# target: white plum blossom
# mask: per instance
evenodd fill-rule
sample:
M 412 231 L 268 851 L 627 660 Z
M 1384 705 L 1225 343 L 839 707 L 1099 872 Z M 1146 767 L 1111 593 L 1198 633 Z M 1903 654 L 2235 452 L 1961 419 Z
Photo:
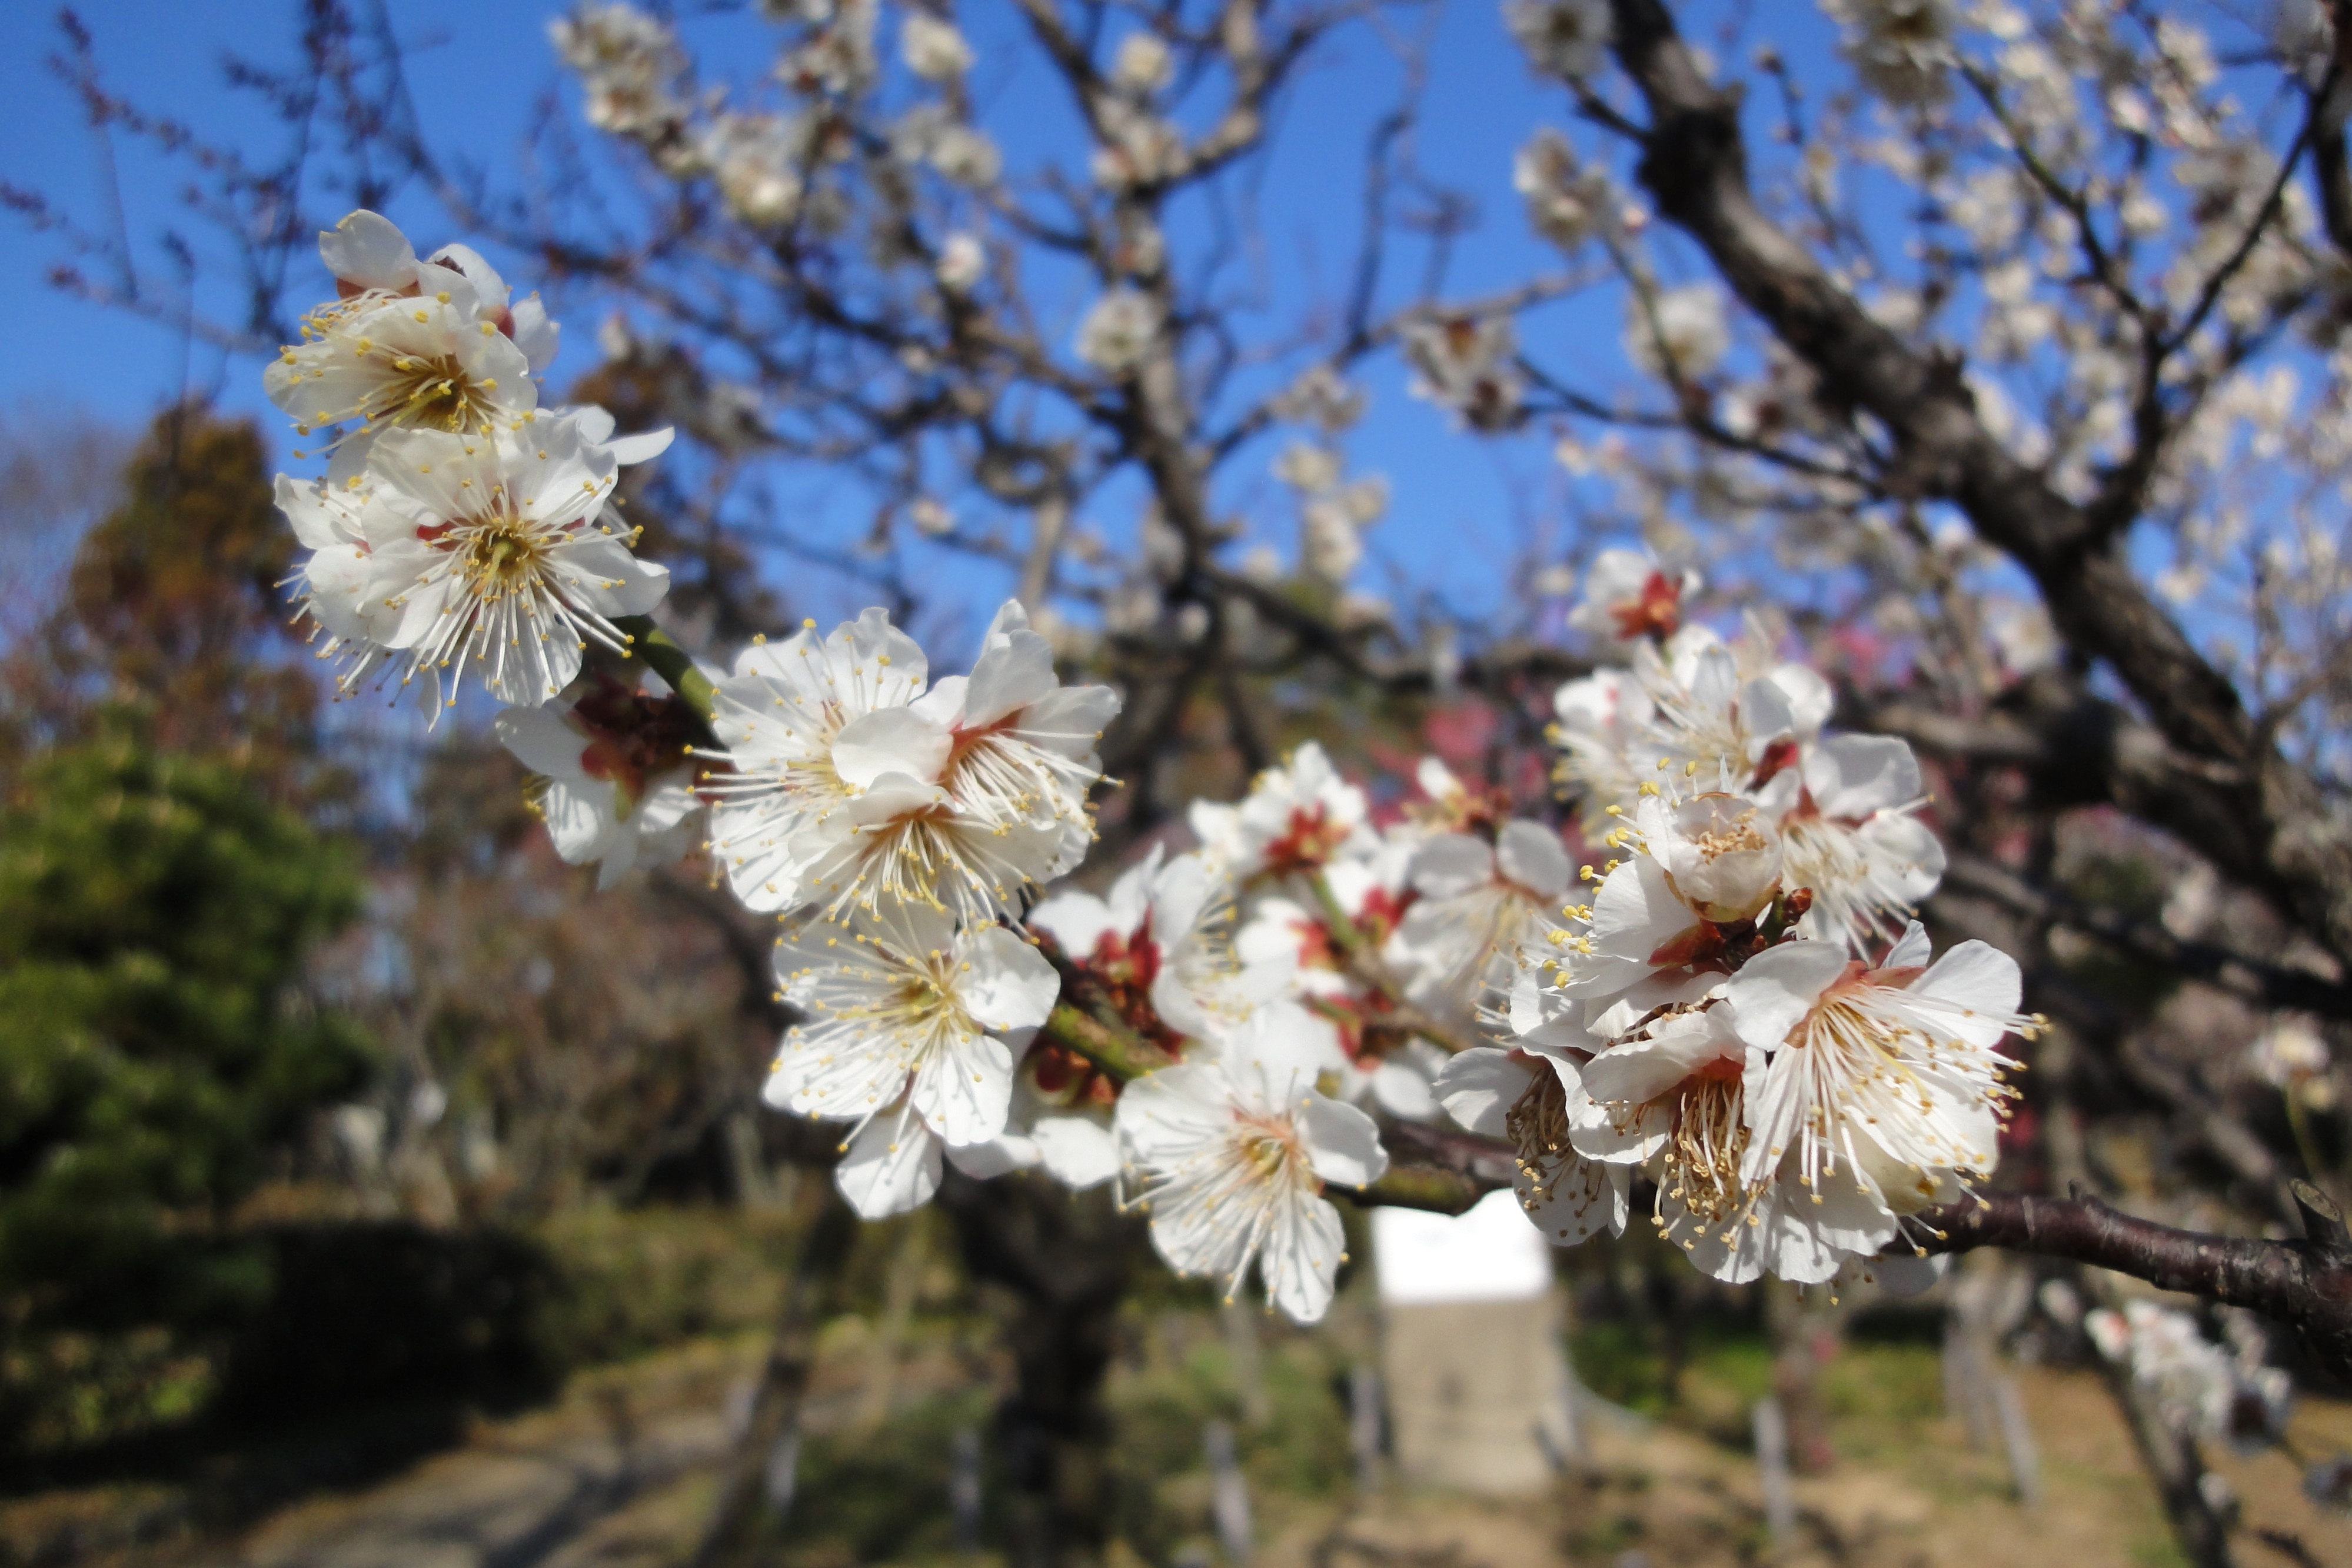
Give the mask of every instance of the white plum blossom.
M 2150 1394 L 2167 1422 L 2183 1435 L 2227 1442 L 2245 1452 L 2276 1440 L 2284 1431 L 2293 1395 L 2293 1380 L 2284 1369 L 2261 1364 L 2256 1356 L 2238 1355 L 2207 1339 L 2192 1315 L 2137 1298 L 2126 1301 L 2120 1310 L 2101 1307 L 2084 1315 L 2084 1329 L 2101 1355 L 2126 1367 L 2133 1380 Z
M 451 246 L 421 263 L 398 228 L 362 208 L 320 236 L 320 255 L 338 277 L 339 298 L 312 309 L 301 321 L 302 343 L 284 346 L 264 372 L 264 391 L 305 435 L 337 426 L 335 477 L 345 482 L 362 473 L 371 443 L 385 429 L 418 429 L 483 435 L 521 428 L 538 406 L 537 375 L 554 356 L 557 331 L 535 298 L 511 310 L 508 287 L 488 263 L 467 247 Z
M 1514 157 L 1513 183 L 1525 203 L 1530 225 L 1537 233 L 1566 251 L 1573 252 L 1594 235 L 1607 233 L 1615 222 L 1620 200 L 1604 171 L 1582 164 L 1566 138 L 1551 127 L 1539 129 Z
M 1260 1009 L 1225 1037 L 1214 1057 L 1160 1070 L 1132 1082 L 1120 1095 L 1115 1124 L 1123 1160 L 1134 1181 L 1134 1199 L 1150 1212 L 1152 1240 L 1161 1258 L 1177 1272 L 1223 1281 L 1230 1300 L 1255 1262 L 1269 1303 L 1301 1323 L 1319 1322 L 1328 1305 L 1346 1242 L 1338 1211 L 1321 1193 L 1326 1181 L 1360 1189 L 1384 1175 L 1389 1162 L 1374 1124 L 1362 1112 L 1316 1092 L 1316 1022 L 1295 1004 L 1276 1003 Z
M 1612 547 L 1598 553 L 1586 575 L 1582 598 L 1568 617 L 1569 625 L 1597 639 L 1612 652 L 1629 654 L 1634 643 L 1645 639 L 1664 640 L 1674 636 L 1682 627 L 1685 603 L 1702 587 L 1698 574 L 1687 569 L 1669 571 L 1647 550 Z
M 2246 1050 L 2246 1063 L 2256 1078 L 2316 1110 L 2333 1105 L 2336 1097 L 2331 1079 L 2332 1053 L 2326 1040 L 2309 1018 L 2288 1013 L 2273 1019 Z
M 946 678 L 926 691 L 929 669 L 923 652 L 877 608 L 819 640 L 813 622 L 782 644 L 756 644 L 740 655 L 733 674 L 717 685 L 713 721 L 735 772 L 714 785 L 712 849 L 739 896 L 751 908 L 785 912 L 820 902 L 831 912 L 881 897 L 953 907 L 973 922 L 1013 910 L 1024 890 L 1075 866 L 1093 836 L 1084 795 L 1099 775 L 1094 747 L 1118 701 L 1105 687 L 1060 687 L 1045 638 L 1029 629 L 1017 603 L 1001 609 L 971 675 Z
M 648 612 L 667 591 L 667 569 L 637 560 L 629 550 L 635 533 L 605 515 L 619 461 L 613 447 L 592 438 L 610 427 L 609 416 L 597 413 L 541 418 L 517 432 L 459 434 L 421 430 L 390 431 L 375 444 L 371 471 L 376 482 L 359 515 L 365 549 L 355 570 L 368 641 L 342 684 L 347 691 L 378 658 L 400 669 L 403 686 L 423 673 L 441 706 L 451 705 L 469 666 L 493 695 L 512 706 L 531 706 L 553 696 L 576 677 L 589 639 L 618 651 L 628 644 L 613 618 Z
M 1575 1245 L 1605 1228 L 1622 1235 L 1628 1217 L 1632 1167 L 1588 1158 L 1570 1141 L 1571 1125 L 1591 1113 L 1579 1058 L 1566 1050 L 1529 1043 L 1516 1049 L 1474 1046 L 1453 1058 L 1436 1078 L 1434 1093 L 1448 1113 L 1473 1134 L 1509 1140 L 1515 1152 L 1515 1191 L 1531 1223 L 1555 1246 Z
M 951 916 L 924 905 L 884 901 L 839 923 L 814 922 L 790 929 L 775 948 L 775 968 L 784 998 L 808 1017 L 787 1031 L 762 1093 L 769 1103 L 795 1113 L 865 1124 L 898 1103 L 949 1146 L 984 1144 L 1003 1133 L 1012 1093 L 1013 1052 L 1003 1035 L 1044 1024 L 1060 991 L 1051 965 L 1016 934 L 999 925 L 959 928 Z
M 1840 942 L 1857 954 L 1896 935 L 1910 914 L 1937 886 L 1947 862 L 1942 844 L 1916 815 L 1926 800 L 1916 760 L 1908 744 L 1892 736 L 1832 736 L 1804 748 L 1800 764 L 1782 772 L 1759 790 L 1768 802 L 1787 801 L 1774 811 L 1788 887 L 1808 889 L 1811 904 L 1801 922 L 1801 934 Z
M 681 745 L 656 747 L 644 744 L 645 737 L 594 727 L 560 702 L 535 707 L 508 707 L 494 720 L 494 733 L 509 752 L 547 783 L 534 802 L 560 857 L 570 864 L 597 864 L 599 890 L 611 889 L 635 864 L 675 862 L 693 847 L 694 813 L 700 803 L 694 791 L 694 769 Z
M 1137 30 L 1122 39 L 1114 57 L 1111 77 L 1114 82 L 1133 93 L 1147 94 L 1165 86 L 1172 75 L 1172 59 L 1166 43 L 1155 33 Z
M 1362 789 L 1341 778 L 1319 744 L 1310 741 L 1298 747 L 1283 764 L 1260 773 L 1248 795 L 1237 805 L 1195 800 L 1190 810 L 1189 823 L 1217 872 L 1239 885 L 1262 876 L 1276 878 L 1321 870 L 1346 854 L 1364 855 L 1378 848 L 1379 841 L 1369 825 L 1369 806 Z
M 970 45 L 953 23 L 923 11 L 910 11 L 901 25 L 900 52 L 909 70 L 919 78 L 944 83 L 961 77 L 971 68 L 974 57 Z
M 1051 936 L 1067 956 L 1175 1034 L 1199 1039 L 1219 1035 L 1286 991 L 1296 969 L 1295 955 L 1271 951 L 1244 961 L 1234 940 L 1234 907 L 1228 885 L 1200 852 L 1163 860 L 1160 845 L 1119 877 L 1104 898 L 1077 889 L 1057 893 L 1032 909 L 1025 924 Z
M 763 228 L 789 225 L 800 213 L 805 188 L 804 168 L 811 155 L 808 123 L 799 117 L 730 114 L 718 116 L 704 141 L 703 154 L 728 209 L 746 223 Z
M 1583 81 L 1603 68 L 1613 36 L 1613 25 L 1608 0 L 1505 0 L 1505 22 L 1535 68 L 1570 81 Z
M 1504 431 L 1518 421 L 1525 387 L 1515 362 L 1517 350 L 1515 327 L 1508 314 L 1474 316 L 1453 312 L 1425 312 L 1412 319 L 1402 330 L 1404 356 L 1414 372 L 1411 393 L 1451 411 L 1474 429 Z
M 1150 296 L 1135 288 L 1123 287 L 1107 292 L 1092 306 L 1081 323 L 1074 346 L 1079 358 L 1097 370 L 1113 376 L 1127 376 L 1139 368 L 1150 352 L 1160 328 L 1160 308 Z
M 1740 1174 L 1748 1184 L 1800 1186 L 1832 1213 L 1853 1198 L 1895 1218 L 1960 1197 L 1996 1163 L 2009 1063 L 1997 1048 L 2008 1033 L 2034 1034 L 2037 1020 L 2017 1013 L 2021 977 L 2015 960 L 1980 942 L 1964 942 L 1930 964 L 1928 941 L 1915 922 L 1875 968 L 1850 958 L 1843 944 L 1798 939 L 1771 947 L 1749 960 L 1723 986 L 1723 1006 L 1740 1040 L 1769 1060 L 1748 1076 L 1748 1143 Z
M 934 275 L 941 288 L 951 295 L 968 295 L 985 275 L 987 258 L 983 246 L 978 236 L 960 231 L 949 235 L 940 246 Z
M 1959 60 L 1955 42 L 1961 14 L 1952 0 L 1828 0 L 1823 8 L 1844 26 L 1845 51 L 1864 86 L 1892 105 L 1923 105 L 1940 101 L 1949 93 L 1948 72 Z
M 1556 721 L 1549 736 L 1566 754 L 1554 775 L 1561 784 L 1578 787 L 1580 824 L 1588 838 L 1597 838 L 1604 831 L 1606 808 L 1633 796 L 1651 775 L 1650 768 L 1634 762 L 1636 742 L 1645 735 L 1656 711 L 1638 678 L 1627 671 L 1605 668 L 1559 686 L 1553 698 Z
M 1492 843 L 1473 833 L 1447 833 L 1427 840 L 1413 852 L 1409 877 L 1415 897 L 1384 949 L 1384 956 L 1406 977 L 1405 993 L 1417 1004 L 1465 1018 L 1501 972 L 1508 973 L 1524 942 L 1539 939 L 1546 919 L 1576 885 L 1574 867 L 1556 831 L 1533 821 L 1504 822 Z
M 565 64 L 581 76 L 585 95 L 585 116 L 593 126 L 620 135 L 653 140 L 675 129 L 685 118 L 686 105 L 678 88 L 687 68 L 684 56 L 667 25 L 620 0 L 583 5 L 569 16 L 550 22 L 549 37 Z
M 1717 368 L 1730 347 L 1722 291 L 1714 283 L 1697 282 L 1661 290 L 1648 297 L 1636 293 L 1628 295 L 1624 343 L 1629 357 L 1646 372 L 1675 382 L 1704 379 Z

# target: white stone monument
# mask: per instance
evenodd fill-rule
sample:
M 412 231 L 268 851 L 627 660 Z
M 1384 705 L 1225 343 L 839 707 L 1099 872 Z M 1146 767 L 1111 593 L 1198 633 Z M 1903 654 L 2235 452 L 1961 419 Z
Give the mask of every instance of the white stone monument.
M 1375 1268 L 1381 1307 L 1384 1375 L 1397 1467 L 1406 1480 L 1498 1495 L 1524 1494 L 1543 1490 L 1577 1448 L 1570 1375 L 1559 1340 L 1559 1316 L 1549 1249 L 1508 1191 L 1496 1191 L 1458 1218 L 1398 1208 L 1377 1208 L 1372 1217 Z

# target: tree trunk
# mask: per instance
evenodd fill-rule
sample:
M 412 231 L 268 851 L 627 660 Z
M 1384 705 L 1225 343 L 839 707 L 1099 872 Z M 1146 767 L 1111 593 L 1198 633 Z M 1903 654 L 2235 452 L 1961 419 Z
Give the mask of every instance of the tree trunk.
M 1106 1191 L 1073 1195 L 1036 1176 L 1018 1176 L 980 1184 L 950 1173 L 937 1199 L 954 1223 L 960 1250 L 973 1279 L 1007 1289 L 1016 1303 L 1005 1328 L 1017 1381 L 998 1411 L 994 1432 L 1007 1493 L 1006 1543 L 1013 1568 L 1100 1568 L 1113 1532 L 1115 1494 L 1108 1459 L 1111 1429 L 1102 1394 L 1113 1353 L 1116 1313 L 1129 1280 L 1142 1234 L 1140 1218 L 1118 1212 Z
M 717 1505 L 691 1561 L 692 1568 L 749 1568 L 761 1561 L 775 1525 L 769 1473 L 781 1450 L 797 1441 L 802 1405 L 814 1364 L 816 1333 L 826 1319 L 840 1308 L 845 1266 L 859 1233 L 860 1222 L 843 1202 L 829 1193 L 802 1247 L 781 1301 L 777 1329 L 743 1435 L 729 1461 Z

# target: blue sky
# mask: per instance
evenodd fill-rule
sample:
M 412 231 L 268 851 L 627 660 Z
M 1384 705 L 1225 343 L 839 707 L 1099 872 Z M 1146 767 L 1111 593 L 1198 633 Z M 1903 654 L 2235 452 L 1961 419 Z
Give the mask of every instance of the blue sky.
M 1442 414 L 1406 395 L 1404 371 L 1391 360 L 1369 371 L 1372 412 L 1349 442 L 1356 470 L 1384 472 L 1393 486 L 1391 514 L 1373 532 L 1360 585 L 1404 600 L 1427 591 L 1475 613 L 1499 605 L 1525 529 L 1556 528 L 1571 495 L 1540 431 L 1513 442 L 1474 441 L 1450 431 Z M 1511 153 L 1538 123 L 1565 123 L 1565 96 L 1531 78 L 1490 0 L 1455 0 L 1436 16 L 1424 111 L 1415 150 L 1423 172 L 1474 201 L 1479 225 L 1458 245 L 1444 292 L 1455 298 L 1504 286 L 1559 262 L 1528 230 L 1509 183 Z M 0 213 L 0 274 L 18 334 L 0 369 L 0 408 L 73 409 L 127 424 L 142 419 L 189 381 L 280 426 L 258 393 L 258 364 L 198 347 L 191 358 L 173 330 L 62 295 L 42 280 L 60 254 L 57 240 Z M 1328 47 L 1292 97 L 1263 189 L 1263 274 L 1273 280 L 1270 327 L 1307 298 L 1340 289 L 1356 239 L 1364 133 L 1393 99 L 1396 61 L 1360 28 Z M 537 0 L 485 5 L 442 0 L 390 0 L 420 115 L 438 152 L 484 168 L 493 187 L 519 188 L 517 152 L 541 97 L 559 82 L 544 25 L 560 7 Z M 148 111 L 183 120 L 214 141 L 274 156 L 283 131 L 224 84 L 223 60 L 232 49 L 265 64 L 288 60 L 297 7 L 290 0 L 113 0 L 84 11 L 110 88 Z M 0 180 L 42 192 L 86 224 L 104 227 L 110 208 L 100 158 L 68 90 L 44 65 L 58 36 L 45 25 L 0 61 Z M 1052 140 L 1065 122 L 1056 85 L 1011 45 L 1018 26 L 1003 0 L 968 0 L 961 16 L 982 55 L 972 79 L 982 120 L 1014 156 Z M 1604 387 L 1622 378 L 1614 292 L 1553 308 L 1532 322 L 1527 340 L 1540 357 Z M 179 205 L 184 172 L 131 148 L 118 162 L 130 235 L 152 263 L 165 230 L 179 226 L 204 250 L 202 230 Z M 736 58 L 753 78 L 773 53 L 773 31 L 748 15 L 689 15 L 682 31 L 710 76 Z M 1229 484 L 1222 503 L 1257 513 L 1287 553 L 1288 518 L 1264 474 L 1278 443 L 1262 443 Z M 854 533 L 861 506 L 820 477 L 779 488 L 793 514 Z M 556 297 L 568 341 L 549 384 L 558 386 L 591 365 L 599 305 Z M 1773 10 L 1774 37 L 1792 58 L 1822 57 L 1832 39 L 1811 5 Z M 820 614 L 853 608 L 860 591 L 845 583 L 813 584 L 801 573 L 793 609 Z M 1421 262 L 1408 245 L 1393 272 L 1393 301 L 1409 296 Z M 426 244 L 449 236 L 441 220 L 394 204 Z M 1116 541 L 1132 528 L 1132 515 L 1088 519 Z M 1058 319 L 1072 321 L 1087 298 L 1075 284 Z M 1131 502 L 1113 494 L 1104 510 L 1131 512 Z M 220 268 L 205 268 L 207 287 L 228 281 Z

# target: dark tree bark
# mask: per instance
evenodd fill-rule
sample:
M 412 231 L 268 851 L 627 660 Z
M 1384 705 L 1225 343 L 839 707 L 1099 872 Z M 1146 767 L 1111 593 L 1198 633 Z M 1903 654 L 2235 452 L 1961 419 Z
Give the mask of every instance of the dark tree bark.
M 1617 57 L 1648 109 L 1637 175 L 1664 217 L 1696 239 L 1727 285 L 1818 377 L 1824 403 L 1868 412 L 1888 430 L 1896 453 L 1880 481 L 1895 493 L 1949 501 L 2035 580 L 2053 620 L 2071 649 L 2108 665 L 2143 707 L 2165 745 L 2193 764 L 2202 784 L 2176 813 L 2150 805 L 2157 821 L 2178 815 L 2243 822 L 2246 849 L 2222 870 L 2278 899 L 2337 956 L 2352 959 L 2352 846 L 2317 781 L 2283 756 L 2255 723 L 2228 676 L 2206 659 L 2135 577 L 2121 539 L 2139 511 L 2149 464 L 2171 431 L 2160 410 L 2145 462 L 2085 505 L 2071 500 L 1992 436 L 1979 416 L 1956 352 L 1916 349 L 1872 317 L 1809 250 L 1762 210 L 1749 187 L 1738 93 L 1718 88 L 1701 70 L 1662 0 L 1613 0 Z
M 1103 1391 L 1115 1348 L 1116 1316 L 1141 1249 L 1141 1217 L 1118 1211 L 1106 1191 L 1075 1195 L 1042 1178 L 1015 1176 L 981 1184 L 950 1172 L 937 1200 L 951 1219 L 965 1265 L 976 1280 L 1007 1289 L 1017 1304 L 1004 1332 L 1016 1368 L 1015 1385 L 998 1410 L 994 1435 L 1008 1489 L 1007 1542 L 1014 1568 L 1100 1568 L 1111 1540 L 1117 1499 L 1108 1458 L 1112 1427 Z
M 776 1521 L 767 1500 L 766 1473 L 779 1445 L 796 1430 L 814 1364 L 817 1331 L 839 1306 L 845 1266 L 860 1231 L 860 1221 L 845 1205 L 830 1196 L 803 1243 L 784 1291 L 776 1330 L 745 1433 L 730 1458 L 712 1517 L 692 1561 L 692 1568 L 751 1568 L 764 1561 Z

